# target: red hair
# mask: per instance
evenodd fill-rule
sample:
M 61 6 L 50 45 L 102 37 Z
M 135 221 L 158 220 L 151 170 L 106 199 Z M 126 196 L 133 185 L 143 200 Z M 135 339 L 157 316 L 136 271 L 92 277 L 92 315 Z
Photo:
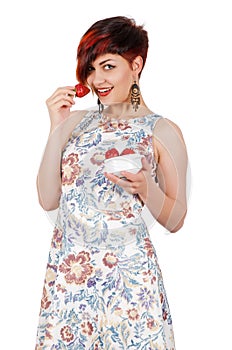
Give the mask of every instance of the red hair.
M 93 24 L 82 37 L 77 50 L 77 62 L 76 76 L 78 81 L 83 84 L 86 84 L 92 62 L 99 56 L 107 53 L 118 54 L 127 60 L 131 64 L 136 56 L 141 56 L 143 59 L 143 68 L 147 59 L 148 41 L 148 37 L 147 33 L 143 28 L 143 26 L 137 26 L 134 20 L 121 16 L 117 16 L 101 20 Z

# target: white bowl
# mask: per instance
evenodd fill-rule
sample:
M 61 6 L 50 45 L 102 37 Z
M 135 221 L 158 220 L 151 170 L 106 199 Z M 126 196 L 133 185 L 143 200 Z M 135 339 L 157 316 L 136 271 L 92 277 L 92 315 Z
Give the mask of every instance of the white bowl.
M 120 177 L 121 175 L 121 171 L 127 171 L 132 173 L 135 174 L 142 168 L 142 165 L 141 160 L 142 156 L 138 154 L 127 154 L 129 155 L 124 155 L 105 159 L 104 164 L 105 162 L 105 171 L 113 174 Z

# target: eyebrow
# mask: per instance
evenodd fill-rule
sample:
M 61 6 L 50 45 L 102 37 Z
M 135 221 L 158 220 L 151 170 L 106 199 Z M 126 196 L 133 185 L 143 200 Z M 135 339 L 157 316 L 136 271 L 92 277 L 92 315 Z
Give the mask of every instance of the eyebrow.
M 109 58 L 111 59 L 107 59 L 99 63 L 100 66 L 104 64 L 109 61 L 113 61 L 113 59 Z

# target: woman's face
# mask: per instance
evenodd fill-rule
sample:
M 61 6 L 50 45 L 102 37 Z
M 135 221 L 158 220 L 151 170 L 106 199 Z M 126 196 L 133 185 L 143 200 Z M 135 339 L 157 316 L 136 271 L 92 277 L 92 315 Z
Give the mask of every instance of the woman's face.
M 117 54 L 105 54 L 98 57 L 92 64 L 89 68 L 89 74 L 87 80 L 88 85 L 90 86 L 97 95 L 103 104 L 129 102 L 129 97 L 131 85 L 133 84 L 134 78 L 132 67 L 129 65 L 128 61 L 121 56 Z

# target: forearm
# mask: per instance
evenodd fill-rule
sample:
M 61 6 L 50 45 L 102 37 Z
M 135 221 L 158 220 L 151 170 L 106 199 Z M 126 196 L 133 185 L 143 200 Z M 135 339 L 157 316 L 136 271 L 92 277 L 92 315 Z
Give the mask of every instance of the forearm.
M 175 232 L 182 227 L 183 223 L 186 213 L 187 209 L 186 207 L 186 203 L 182 203 L 175 199 L 168 197 L 158 185 L 151 178 L 148 183 L 146 195 L 142 198 L 141 198 L 146 205 L 153 217 L 163 226 L 170 232 Z
M 74 127 L 79 123 L 86 111 L 76 111 L 70 112 L 71 107 L 75 104 L 74 99 L 76 93 L 74 86 L 65 86 L 67 87 L 58 88 L 46 101 L 49 113 L 51 125 L 51 130 L 39 170 L 37 178 L 37 187 L 40 205 L 46 210 L 52 210 L 58 208 L 61 192 L 61 163 L 62 151 Z
M 61 128 L 57 128 L 55 131 L 50 133 L 40 166 L 38 173 L 37 180 L 37 188 L 40 205 L 46 210 L 52 210 L 58 208 L 61 191 L 61 175 L 60 170 L 62 151 L 63 144 L 62 146 Z

